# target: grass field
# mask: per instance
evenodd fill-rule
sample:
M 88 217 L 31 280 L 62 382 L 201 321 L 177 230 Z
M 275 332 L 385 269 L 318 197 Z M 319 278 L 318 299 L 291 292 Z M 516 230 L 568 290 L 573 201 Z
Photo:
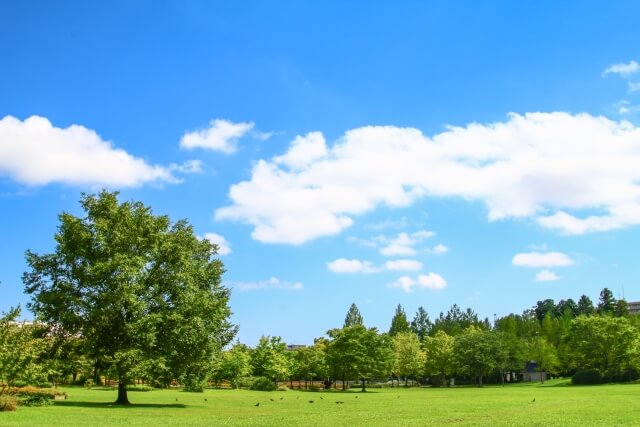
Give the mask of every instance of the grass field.
M 569 386 L 566 381 L 556 380 L 541 384 L 512 385 L 504 387 L 489 386 L 481 389 L 464 387 L 448 389 L 414 388 L 373 389 L 365 393 L 355 392 L 306 392 L 302 391 L 264 392 L 237 390 L 207 390 L 203 393 L 188 393 L 176 390 L 156 390 L 148 392 L 129 392 L 129 398 L 133 405 L 119 408 L 110 403 L 116 399 L 116 390 L 96 388 L 89 390 L 78 388 L 66 388 L 69 399 L 48 407 L 34 408 L 22 407 L 12 413 L 0 413 L 0 426 L 90 426 L 94 425 L 161 426 L 276 426 L 377 426 L 472 425 L 483 426 L 506 425 L 556 425 L 561 426 L 640 425 L 640 384 L 589 386 Z

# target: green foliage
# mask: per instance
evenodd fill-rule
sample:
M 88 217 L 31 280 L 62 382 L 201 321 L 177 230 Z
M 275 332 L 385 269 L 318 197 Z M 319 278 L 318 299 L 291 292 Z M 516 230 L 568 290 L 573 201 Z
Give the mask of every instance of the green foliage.
M 595 311 L 592 300 L 588 296 L 583 294 L 580 298 L 577 304 L 577 315 L 584 315 L 588 316 L 593 314 Z
M 417 335 L 419 340 L 422 342 L 429 333 L 432 327 L 432 324 L 427 313 L 425 309 L 421 305 L 418 309 L 410 325 L 410 329 Z
M 569 366 L 575 369 L 596 369 L 605 376 L 611 378 L 619 376 L 631 369 L 638 368 L 640 357 L 640 333 L 637 327 L 633 325 L 627 317 L 593 316 L 591 317 L 578 317 L 571 322 L 570 329 L 566 339 L 567 346 L 570 350 L 567 355 Z
M 41 329 L 38 325 L 16 322 L 21 312 L 19 308 L 13 308 L 7 313 L 3 313 L 0 319 L 0 384 L 5 384 L 9 386 L 41 383 L 45 378 L 44 368 L 39 359 L 46 349 L 47 343 L 45 339 L 39 337 L 41 333 Z
M 455 365 L 455 359 L 454 338 L 450 336 L 445 332 L 440 330 L 432 337 L 425 337 L 424 346 L 426 354 L 425 372 L 432 377 L 432 384 L 438 386 L 445 385 L 447 376 L 453 373 Z
M 135 384 L 131 384 L 127 385 L 127 391 L 132 391 L 147 392 L 155 390 L 153 387 L 146 385 Z
M 456 371 L 477 377 L 479 386 L 483 386 L 483 377 L 492 371 L 497 366 L 496 355 L 496 342 L 489 331 L 483 330 L 472 325 L 461 334 L 456 337 L 454 347 L 456 362 Z
M 238 343 L 229 350 L 223 352 L 215 364 L 212 377 L 217 384 L 224 380 L 228 380 L 234 388 L 240 387 L 239 383 L 240 379 L 250 375 L 252 371 L 250 350 L 247 346 Z
M 597 308 L 597 312 L 602 315 L 613 315 L 615 311 L 616 301 L 614 297 L 613 292 L 607 288 L 603 288 L 600 294 L 598 306 Z
M 344 326 L 345 327 L 353 326 L 358 325 L 364 325 L 363 318 L 357 306 L 353 303 L 352 303 L 345 317 Z
M 470 326 L 474 326 L 480 328 L 487 329 L 490 327 L 479 320 L 476 313 L 470 308 L 468 308 L 463 312 L 457 304 L 453 304 L 446 314 L 440 313 L 439 317 L 435 321 L 433 326 L 430 331 L 431 336 L 432 335 L 441 330 L 452 336 L 455 336 L 460 334 Z
M 265 377 L 257 377 L 253 379 L 250 385 L 250 390 L 263 391 L 276 391 L 276 383 L 269 378 Z
M 397 375 L 406 379 L 410 377 L 414 378 L 420 375 L 424 370 L 425 358 L 425 354 L 421 347 L 417 336 L 412 332 L 407 331 L 397 334 L 392 338 L 392 342 L 395 359 L 394 362 L 394 373 Z
M 6 392 L 10 395 L 15 397 L 20 406 L 44 406 L 51 405 L 57 395 L 62 396 L 66 394 L 57 390 L 27 386 L 25 387 L 15 387 L 11 388 Z
M 331 340 L 327 349 L 327 362 L 335 378 L 348 379 L 360 379 L 365 380 L 374 376 L 387 376 L 392 370 L 394 359 L 393 352 L 387 335 L 379 335 L 376 328 L 367 328 L 361 325 L 357 325 L 338 329 L 333 329 L 327 332 Z M 363 391 L 367 388 L 363 380 L 362 385 Z
M 167 216 L 154 216 L 149 208 L 138 202 L 119 203 L 116 193 L 102 192 L 98 195 L 83 195 L 81 203 L 85 216 L 80 218 L 67 213 L 60 214 L 55 252 L 41 255 L 28 251 L 26 257 L 30 269 L 23 277 L 27 293 L 33 297 L 29 307 L 44 321 L 55 326 L 51 331 L 62 338 L 82 334 L 85 355 L 91 360 L 99 360 L 116 373 L 120 386 L 117 403 L 128 404 L 125 386 L 136 376 L 163 376 L 165 384 L 174 378 L 180 378 L 190 385 L 205 380 L 214 357 L 233 337 L 235 329 L 228 321 L 230 314 L 228 305 L 229 291 L 221 285 L 222 263 L 213 257 L 218 247 L 196 237 L 191 226 L 183 220 L 172 223 Z
M 405 333 L 410 331 L 410 326 L 408 321 L 406 317 L 406 313 L 400 304 L 397 305 L 396 311 L 392 320 L 389 332 L 389 335 L 393 337 L 394 336 L 401 333 Z
M 603 380 L 603 377 L 601 373 L 598 369 L 591 368 L 589 369 L 582 369 L 577 371 L 572 377 L 572 383 L 578 385 L 588 385 L 601 384 Z
M 260 377 L 268 377 L 274 382 L 280 379 L 288 378 L 292 371 L 292 354 L 286 350 L 286 345 L 279 336 L 262 336 L 258 344 L 251 354 L 251 362 L 253 369 L 253 375 Z

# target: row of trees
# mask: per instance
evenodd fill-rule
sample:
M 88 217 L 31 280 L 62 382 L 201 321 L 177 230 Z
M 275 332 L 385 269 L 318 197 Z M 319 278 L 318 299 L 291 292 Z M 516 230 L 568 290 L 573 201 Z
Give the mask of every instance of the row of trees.
M 391 380 L 428 379 L 432 385 L 448 385 L 450 376 L 462 377 L 480 386 L 488 375 L 495 381 L 515 380 L 513 374 L 521 372 L 529 362 L 535 361 L 535 369 L 557 375 L 572 375 L 578 371 L 593 370 L 602 378 L 617 381 L 636 379 L 640 365 L 640 317 L 602 310 L 602 303 L 585 314 L 555 308 L 565 306 L 567 302 L 562 302 L 546 312 L 540 321 L 535 308 L 518 315 L 512 314 L 496 320 L 492 326 L 487 320 L 479 320 L 472 310 L 461 311 L 455 304 L 446 314 L 442 314 L 432 323 L 424 309 L 420 308 L 410 323 L 401 305 L 397 307 L 389 332 L 381 333 L 375 328 L 367 328 L 357 307 L 353 304 L 348 311 L 342 328 L 329 330 L 326 337 L 316 339 L 313 345 L 288 351 L 279 337 L 263 337 L 254 349 L 238 343 L 225 352 L 213 372 L 214 381 L 228 380 L 237 387 L 242 378 L 250 375 L 265 376 L 273 381 L 293 379 L 305 381 L 328 378 L 336 381 L 360 380 L 364 391 L 366 380 L 373 378 Z M 606 300 L 610 292 L 604 288 L 600 298 Z

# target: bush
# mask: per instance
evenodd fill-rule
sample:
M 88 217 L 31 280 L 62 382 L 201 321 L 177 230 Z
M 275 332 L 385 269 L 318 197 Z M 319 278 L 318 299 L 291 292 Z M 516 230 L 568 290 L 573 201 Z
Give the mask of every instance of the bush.
M 15 411 L 17 407 L 17 402 L 15 397 L 8 395 L 4 394 L 6 395 L 0 395 L 0 412 L 9 411 Z
M 289 389 L 286 385 L 282 384 L 278 386 L 277 391 L 288 391 Z
M 603 380 L 603 377 L 599 370 L 595 369 L 584 369 L 578 371 L 573 375 L 572 380 L 572 384 L 583 385 L 601 384 Z
M 91 389 L 95 384 L 93 380 L 92 379 L 88 379 L 84 382 L 84 386 L 88 389 Z
M 127 385 L 126 389 L 129 391 L 137 391 L 144 392 L 153 391 L 154 389 L 153 387 L 146 385 L 137 385 L 129 384 L 131 385 Z
M 272 391 L 276 390 L 276 386 L 274 382 L 270 379 L 265 377 L 256 377 L 251 384 L 250 387 L 251 390 L 264 391 Z
M 238 388 L 247 389 L 251 387 L 251 385 L 255 379 L 256 378 L 250 377 L 240 377 L 234 385 Z
M 66 396 L 65 392 L 61 392 L 51 389 L 47 389 L 27 386 L 25 387 L 14 387 L 8 390 L 8 394 L 16 398 L 19 405 L 24 406 L 44 406 L 51 405 L 56 396 Z

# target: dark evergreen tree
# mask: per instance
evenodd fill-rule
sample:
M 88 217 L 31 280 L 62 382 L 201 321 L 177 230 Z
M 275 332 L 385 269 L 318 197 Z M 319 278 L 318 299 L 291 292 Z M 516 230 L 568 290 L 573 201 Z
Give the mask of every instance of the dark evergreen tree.
M 578 316 L 583 315 L 592 315 L 595 311 L 592 300 L 586 295 L 583 294 L 580 298 L 577 304 L 577 314 Z
M 394 336 L 400 333 L 409 332 L 410 328 L 409 323 L 406 317 L 406 313 L 400 304 L 398 304 L 394 317 L 392 319 L 391 326 L 389 332 L 389 336 Z
M 423 341 L 426 336 L 428 336 L 430 331 L 432 327 L 432 324 L 429 318 L 428 314 L 425 309 L 421 305 L 418 309 L 410 325 L 411 331 L 415 333 L 418 337 L 421 342 Z
M 612 291 L 607 288 L 605 288 L 600 292 L 600 296 L 598 305 L 597 310 L 599 314 L 610 315 L 615 313 L 616 300 L 613 295 Z
M 360 312 L 355 303 L 352 303 L 346 315 L 344 323 L 344 327 L 348 327 L 358 325 L 364 325 L 362 316 Z

